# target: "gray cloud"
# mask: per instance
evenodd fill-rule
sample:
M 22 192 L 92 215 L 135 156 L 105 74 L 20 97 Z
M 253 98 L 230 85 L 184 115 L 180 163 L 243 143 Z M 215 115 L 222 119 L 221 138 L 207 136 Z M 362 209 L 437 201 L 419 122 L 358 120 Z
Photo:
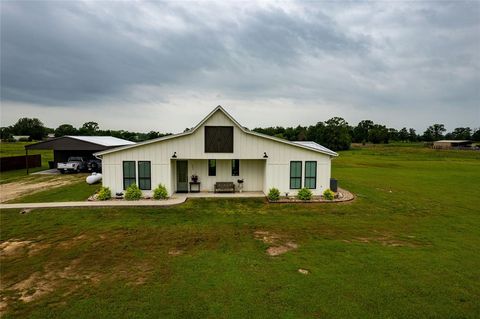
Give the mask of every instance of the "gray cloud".
M 268 110 L 283 108 L 286 115 L 291 109 L 301 109 L 310 114 L 321 114 L 315 121 L 338 115 L 355 122 L 363 118 L 377 116 L 379 120 L 392 125 L 426 125 L 438 119 L 432 113 L 446 113 L 448 122 L 475 126 L 480 124 L 480 4 L 476 2 L 331 3 L 327 2 L 301 3 L 297 2 L 224 4 L 220 2 L 196 3 L 149 2 L 135 3 L 126 2 L 34 1 L 3 1 L 1 7 L 1 98 L 5 110 L 2 117 L 13 118 L 23 114 L 21 104 L 39 108 L 53 106 L 74 112 L 77 106 L 110 109 L 112 105 L 142 106 L 147 105 L 188 107 L 196 99 L 212 102 L 212 107 L 223 101 L 235 105 L 257 104 Z M 413 121 L 407 112 L 416 112 L 417 118 Z M 122 124 L 122 118 L 113 120 Z

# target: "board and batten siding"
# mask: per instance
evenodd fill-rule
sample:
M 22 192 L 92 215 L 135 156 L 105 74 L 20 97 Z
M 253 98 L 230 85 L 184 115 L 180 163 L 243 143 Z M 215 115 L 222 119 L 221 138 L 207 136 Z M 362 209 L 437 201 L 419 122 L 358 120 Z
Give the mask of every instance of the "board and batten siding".
M 243 190 L 246 191 L 263 191 L 264 187 L 263 183 L 264 181 L 265 160 L 241 160 L 239 165 L 240 169 L 239 176 L 232 176 L 232 167 L 231 160 L 220 160 L 216 159 L 216 176 L 208 176 L 208 160 L 188 160 L 188 172 L 190 177 L 193 173 L 199 176 L 199 180 L 201 183 L 201 191 L 213 191 L 215 183 L 219 181 L 226 182 L 234 182 L 236 185 L 238 179 L 244 179 Z
M 290 161 L 302 161 L 302 186 L 304 185 L 305 161 L 317 161 L 317 188 L 311 191 L 316 195 L 320 195 L 325 189 L 329 188 L 331 157 L 328 155 L 243 132 L 222 111 L 217 111 L 199 128 L 194 133 L 140 146 L 102 155 L 103 181 L 104 186 L 110 187 L 113 192 L 123 191 L 123 182 L 122 161 L 151 161 L 152 177 L 152 189 L 160 183 L 165 184 L 170 195 L 175 191 L 176 187 L 175 174 L 176 176 L 175 161 L 171 159 L 175 151 L 178 159 L 189 159 L 189 176 L 196 173 L 202 185 L 202 190 L 213 191 L 213 184 L 217 181 L 235 181 L 240 178 L 245 179 L 244 190 L 262 190 L 266 194 L 271 187 L 277 187 L 283 194 L 287 192 L 294 195 L 297 190 L 289 190 L 290 172 Z M 234 126 L 234 153 L 204 153 L 204 126 Z M 217 177 L 208 177 L 207 164 L 207 159 L 217 159 Z M 240 176 L 231 176 L 231 159 L 240 159 Z M 263 158 L 264 152 L 268 155 L 267 159 Z

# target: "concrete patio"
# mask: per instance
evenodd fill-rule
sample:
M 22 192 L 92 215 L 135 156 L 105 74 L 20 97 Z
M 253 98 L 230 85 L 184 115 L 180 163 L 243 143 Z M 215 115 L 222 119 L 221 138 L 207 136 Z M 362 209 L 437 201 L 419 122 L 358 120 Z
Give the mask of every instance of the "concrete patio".
M 262 192 L 246 192 L 224 193 L 204 192 L 200 192 L 198 193 L 176 193 L 171 197 L 174 198 L 258 198 L 265 197 L 265 194 Z

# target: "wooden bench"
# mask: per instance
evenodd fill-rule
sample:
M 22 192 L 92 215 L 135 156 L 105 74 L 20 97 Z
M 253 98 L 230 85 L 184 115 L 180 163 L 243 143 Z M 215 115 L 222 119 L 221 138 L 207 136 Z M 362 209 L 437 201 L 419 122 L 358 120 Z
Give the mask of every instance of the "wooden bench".
M 232 182 L 216 182 L 214 186 L 214 193 L 221 192 L 230 192 L 234 193 L 235 191 L 235 184 Z

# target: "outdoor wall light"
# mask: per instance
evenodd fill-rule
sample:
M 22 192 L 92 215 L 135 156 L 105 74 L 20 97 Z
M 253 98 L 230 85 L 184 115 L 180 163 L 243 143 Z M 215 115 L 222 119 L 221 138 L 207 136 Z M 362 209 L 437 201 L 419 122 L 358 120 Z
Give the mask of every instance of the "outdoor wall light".
M 268 158 L 268 156 L 266 152 L 264 152 L 263 158 Z
M 172 156 L 172 158 L 177 158 L 176 152 L 174 152 Z

